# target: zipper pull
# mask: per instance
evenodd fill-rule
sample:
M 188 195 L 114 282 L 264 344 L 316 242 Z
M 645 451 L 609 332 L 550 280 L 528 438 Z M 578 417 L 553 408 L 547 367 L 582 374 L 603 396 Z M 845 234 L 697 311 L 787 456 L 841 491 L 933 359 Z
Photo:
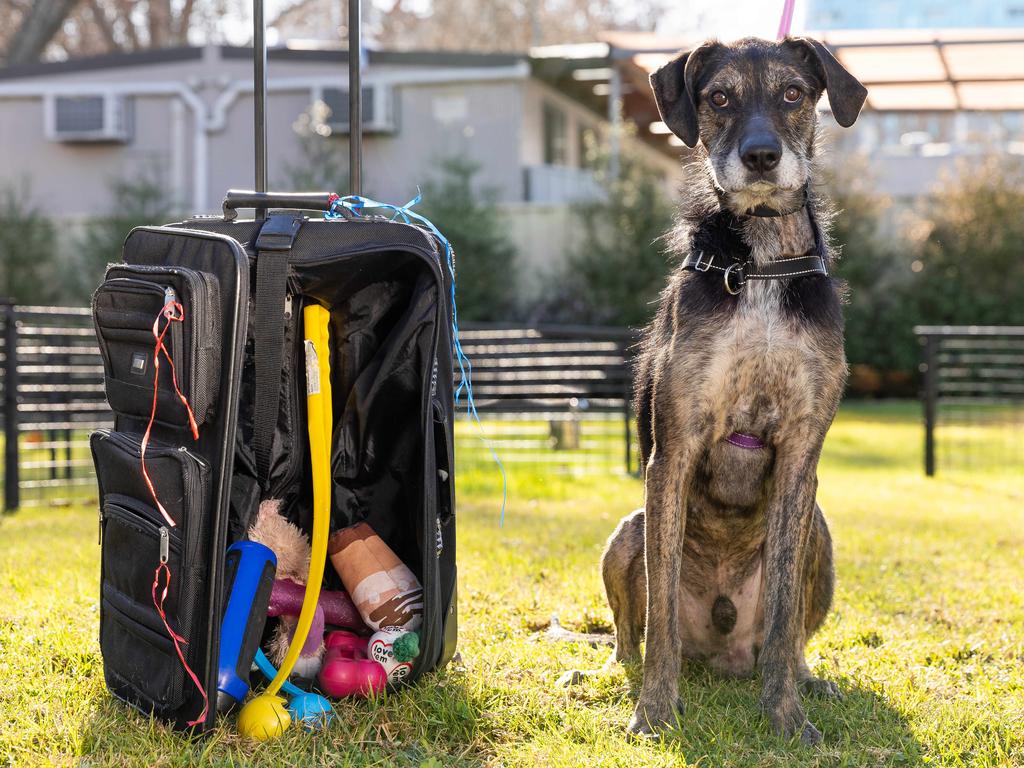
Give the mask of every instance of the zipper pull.
M 180 316 L 175 312 L 174 307 L 177 302 L 177 295 L 173 287 L 167 286 L 164 292 L 165 297 L 164 306 L 164 315 L 170 319 L 175 320 L 180 319 Z
M 160 564 L 166 564 L 169 558 L 169 529 L 165 526 L 161 526 L 160 531 Z
M 284 317 L 289 320 L 292 316 L 293 308 L 293 296 L 287 293 L 284 302 Z

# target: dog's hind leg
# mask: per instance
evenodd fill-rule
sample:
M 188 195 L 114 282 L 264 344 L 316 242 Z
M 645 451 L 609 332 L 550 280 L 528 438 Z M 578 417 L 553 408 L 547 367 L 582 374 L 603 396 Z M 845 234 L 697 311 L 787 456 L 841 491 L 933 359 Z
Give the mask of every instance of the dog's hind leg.
M 807 641 L 822 625 L 831 606 L 835 579 L 831 536 L 820 506 L 816 505 L 806 554 L 804 598 L 804 641 L 797 650 L 796 678 L 803 694 L 833 698 L 842 698 L 842 693 L 834 682 L 814 677 L 807 664 L 804 647 Z
M 640 661 L 640 644 L 643 634 L 646 606 L 646 579 L 644 555 L 644 509 L 639 509 L 623 519 L 610 538 L 601 562 L 602 574 L 609 604 L 613 613 L 616 632 L 616 640 L 614 652 L 609 660 L 609 665 L 615 662 L 629 663 Z
M 639 509 L 622 519 L 609 539 L 601 559 L 601 567 L 607 598 L 612 611 L 615 625 L 615 647 L 602 668 L 595 670 L 570 670 L 560 676 L 556 685 L 563 687 L 578 684 L 587 678 L 611 670 L 617 662 L 630 663 L 640 661 L 640 643 L 643 633 L 646 604 L 646 578 L 644 566 L 644 509 Z

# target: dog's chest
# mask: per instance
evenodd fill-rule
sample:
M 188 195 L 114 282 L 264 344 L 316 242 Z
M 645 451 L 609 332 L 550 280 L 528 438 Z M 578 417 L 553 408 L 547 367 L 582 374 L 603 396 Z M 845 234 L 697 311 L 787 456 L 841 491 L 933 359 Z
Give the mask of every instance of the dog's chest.
M 757 434 L 769 431 L 785 418 L 802 418 L 813 410 L 821 362 L 818 348 L 807 327 L 781 310 L 782 283 L 778 281 L 748 282 L 734 311 L 708 341 L 711 352 L 703 394 L 713 413 L 720 414 L 726 423 L 722 425 L 726 435 L 732 431 L 747 431 Z

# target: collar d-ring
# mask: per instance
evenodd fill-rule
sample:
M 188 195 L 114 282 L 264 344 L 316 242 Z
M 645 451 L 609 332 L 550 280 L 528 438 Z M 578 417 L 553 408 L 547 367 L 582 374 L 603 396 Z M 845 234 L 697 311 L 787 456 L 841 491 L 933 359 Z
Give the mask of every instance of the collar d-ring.
M 733 263 L 726 268 L 723 277 L 725 290 L 731 295 L 738 295 L 742 290 L 744 283 L 743 279 L 742 264 L 738 263 Z M 733 275 L 734 270 L 738 270 L 736 274 L 739 281 L 734 288 L 729 278 Z

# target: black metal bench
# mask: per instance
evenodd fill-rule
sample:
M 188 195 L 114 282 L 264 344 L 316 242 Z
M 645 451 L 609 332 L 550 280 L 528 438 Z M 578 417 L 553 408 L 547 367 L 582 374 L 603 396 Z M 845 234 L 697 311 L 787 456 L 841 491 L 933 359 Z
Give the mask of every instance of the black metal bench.
M 480 415 L 509 416 L 549 422 L 549 445 L 557 450 L 584 450 L 581 426 L 587 419 L 621 420 L 624 458 L 627 471 L 632 471 L 631 398 L 632 381 L 630 363 L 635 336 L 631 331 L 615 327 L 544 325 L 529 327 L 488 324 L 465 325 L 460 331 L 461 344 L 472 363 L 472 379 L 475 402 Z

